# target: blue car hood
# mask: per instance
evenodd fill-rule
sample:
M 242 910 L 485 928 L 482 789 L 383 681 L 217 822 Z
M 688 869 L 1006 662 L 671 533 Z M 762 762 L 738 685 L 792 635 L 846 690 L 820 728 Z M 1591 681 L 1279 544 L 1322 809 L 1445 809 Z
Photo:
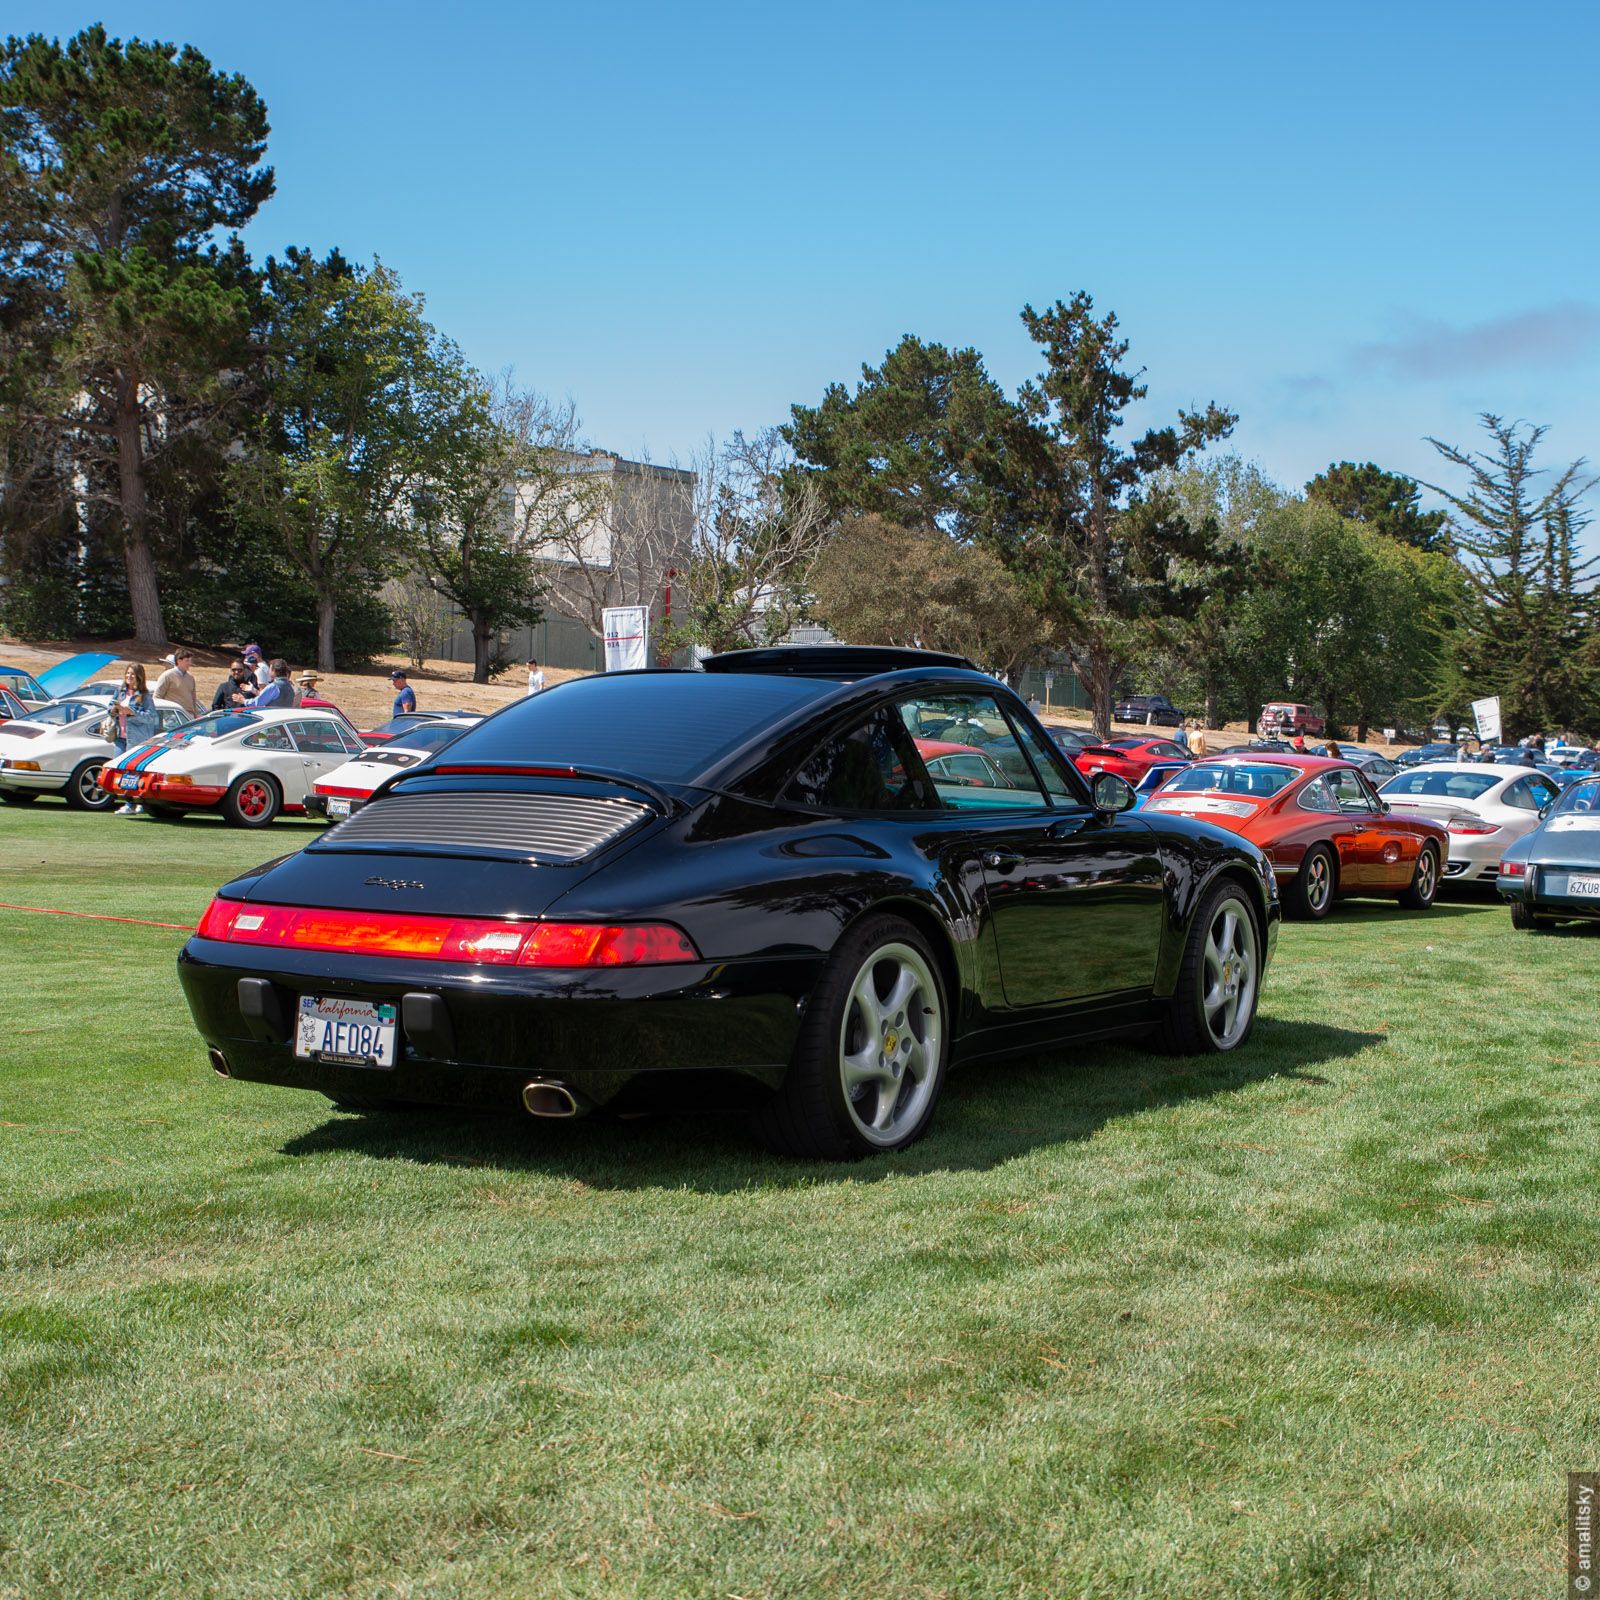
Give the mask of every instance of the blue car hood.
M 42 673 L 36 674 L 36 680 L 53 699 L 64 698 L 87 682 L 106 666 L 119 658 L 115 654 L 92 652 L 73 656 Z

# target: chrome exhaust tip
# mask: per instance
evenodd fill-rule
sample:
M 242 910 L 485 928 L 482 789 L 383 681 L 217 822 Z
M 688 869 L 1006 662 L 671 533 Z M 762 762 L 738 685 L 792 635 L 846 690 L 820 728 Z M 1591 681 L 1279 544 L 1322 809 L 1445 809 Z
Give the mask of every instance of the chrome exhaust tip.
M 218 1049 L 213 1047 L 208 1049 L 208 1058 L 213 1071 L 220 1077 L 226 1079 L 231 1077 L 231 1070 L 230 1065 L 224 1053 Z
M 522 1092 L 522 1099 L 526 1110 L 533 1116 L 545 1118 L 573 1118 L 580 1114 L 579 1102 L 571 1090 L 558 1082 L 537 1079 L 527 1083 Z

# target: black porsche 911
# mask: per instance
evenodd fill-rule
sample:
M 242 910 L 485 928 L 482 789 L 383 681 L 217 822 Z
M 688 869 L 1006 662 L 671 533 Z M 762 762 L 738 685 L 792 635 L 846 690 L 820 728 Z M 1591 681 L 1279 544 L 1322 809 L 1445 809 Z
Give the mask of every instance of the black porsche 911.
M 366 807 L 301 850 L 224 885 L 178 960 L 184 991 L 219 1075 L 319 1090 L 344 1107 L 414 1103 L 519 1108 L 543 1117 L 708 1103 L 748 1108 L 771 1146 L 792 1154 L 836 1159 L 901 1148 L 924 1132 L 952 1064 L 1084 1038 L 1150 1031 L 1175 1052 L 1231 1051 L 1248 1039 L 1280 916 L 1272 867 L 1254 846 L 1197 820 L 1131 813 L 1133 789 L 1109 773 L 1088 786 L 1014 694 L 958 657 L 895 650 L 796 647 L 714 656 L 702 672 L 651 671 L 580 678 L 510 706 L 380 788 Z M 918 742 L 958 721 L 1014 742 L 1026 764 L 956 786 L 930 778 Z

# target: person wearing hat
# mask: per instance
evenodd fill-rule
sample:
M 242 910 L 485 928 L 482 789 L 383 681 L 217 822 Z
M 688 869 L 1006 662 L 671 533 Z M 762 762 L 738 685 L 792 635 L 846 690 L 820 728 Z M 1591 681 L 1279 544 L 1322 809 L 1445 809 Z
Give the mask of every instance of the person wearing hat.
M 246 646 L 244 653 L 244 659 L 254 675 L 258 688 L 266 688 L 271 681 L 272 673 L 259 645 L 251 644 Z
M 320 680 L 319 674 L 306 670 L 297 676 L 296 683 L 300 693 L 300 705 L 303 707 L 338 710 L 335 703 L 320 696 L 317 687 Z
M 416 711 L 416 696 L 414 690 L 409 686 L 405 670 L 396 668 L 390 674 L 391 682 L 397 691 L 392 707 L 391 716 L 397 716 Z

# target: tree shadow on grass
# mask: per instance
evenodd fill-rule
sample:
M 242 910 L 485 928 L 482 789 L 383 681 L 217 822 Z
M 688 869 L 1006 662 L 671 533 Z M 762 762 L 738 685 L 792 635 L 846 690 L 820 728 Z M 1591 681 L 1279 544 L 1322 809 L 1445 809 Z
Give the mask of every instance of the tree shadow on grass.
M 1037 1149 L 1089 1139 L 1107 1124 L 1194 1100 L 1226 1095 L 1271 1078 L 1294 1080 L 1314 1091 L 1332 1087 L 1318 1069 L 1346 1060 L 1383 1041 L 1381 1035 L 1323 1025 L 1262 1019 L 1246 1048 L 1228 1055 L 1176 1058 L 1117 1044 L 1093 1043 L 1049 1054 L 976 1064 L 951 1074 L 928 1136 L 905 1152 L 855 1163 L 815 1163 L 779 1158 L 764 1150 L 737 1114 L 707 1113 L 632 1119 L 595 1118 L 553 1123 L 436 1108 L 336 1116 L 283 1144 L 284 1154 L 301 1157 L 345 1153 L 418 1163 L 506 1168 L 582 1182 L 600 1189 L 684 1188 L 700 1192 L 807 1186 L 849 1178 L 856 1183 L 931 1172 L 990 1169 Z

